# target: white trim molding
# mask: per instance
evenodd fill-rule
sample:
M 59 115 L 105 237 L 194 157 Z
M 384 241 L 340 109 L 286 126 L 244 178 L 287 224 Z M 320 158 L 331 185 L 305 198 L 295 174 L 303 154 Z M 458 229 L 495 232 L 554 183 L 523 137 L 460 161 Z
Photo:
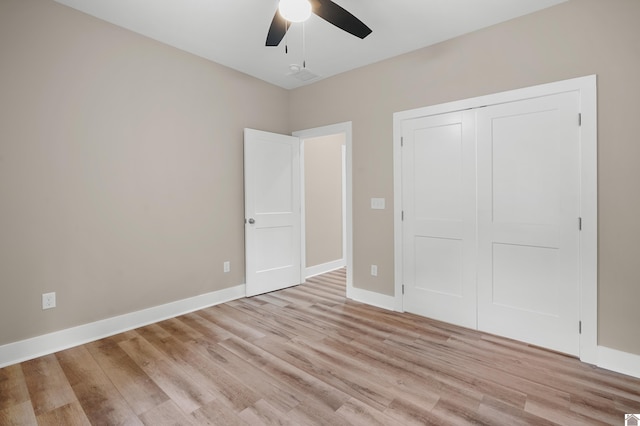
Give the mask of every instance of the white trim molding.
M 305 277 L 308 278 L 330 272 L 345 267 L 346 265 L 345 258 L 317 265 L 306 267 L 305 272 Z
M 374 306 L 391 311 L 395 311 L 395 297 L 351 286 L 350 288 L 347 288 L 347 298 L 359 302 Z
M 58 331 L 28 339 L 0 346 L 0 368 L 53 353 L 147 325 L 216 305 L 245 297 L 245 284 L 212 292 L 189 298 L 98 321 Z
M 605 369 L 624 374 L 638 378 L 640 378 L 640 355 L 636 355 L 602 346 L 598 346 L 598 362 L 597 366 Z
M 403 279 L 402 230 L 402 153 L 401 148 L 402 122 L 406 120 L 471 109 L 568 92 L 578 92 L 580 97 L 579 105 L 581 117 L 580 138 L 580 160 L 581 164 L 580 187 L 580 216 L 582 220 L 582 231 L 580 235 L 580 319 L 582 332 L 580 336 L 580 359 L 584 362 L 597 365 L 598 358 L 597 331 L 597 218 L 597 79 L 596 75 L 582 77 L 457 101 L 394 113 L 393 121 L 394 206 L 394 250 L 395 310 L 404 312 L 402 290 Z

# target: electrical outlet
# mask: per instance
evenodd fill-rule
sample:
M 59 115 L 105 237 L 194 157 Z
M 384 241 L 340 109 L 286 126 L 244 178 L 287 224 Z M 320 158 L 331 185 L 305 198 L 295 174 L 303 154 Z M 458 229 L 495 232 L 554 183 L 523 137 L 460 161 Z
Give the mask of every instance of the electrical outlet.
M 371 275 L 373 276 L 377 276 L 378 270 L 377 265 L 371 265 Z
M 56 307 L 56 293 L 54 292 L 50 292 L 52 293 L 48 293 L 42 294 L 42 309 L 44 310 L 54 308 Z
M 231 272 L 230 271 L 230 261 L 225 261 L 223 264 L 223 269 L 225 273 Z

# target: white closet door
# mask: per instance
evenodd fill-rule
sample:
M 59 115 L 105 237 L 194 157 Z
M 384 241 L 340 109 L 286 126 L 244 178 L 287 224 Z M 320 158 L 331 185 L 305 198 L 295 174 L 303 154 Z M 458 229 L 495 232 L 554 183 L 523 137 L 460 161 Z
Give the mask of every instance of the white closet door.
M 478 329 L 574 355 L 579 354 L 579 158 L 579 101 L 577 91 L 482 108 L 477 111 L 478 187 Z
M 403 270 L 405 291 L 403 302 L 406 311 L 470 328 L 476 328 L 476 293 L 475 270 L 476 245 L 475 234 L 475 153 L 474 112 L 458 112 L 409 120 L 403 122 L 402 174 L 403 197 Z

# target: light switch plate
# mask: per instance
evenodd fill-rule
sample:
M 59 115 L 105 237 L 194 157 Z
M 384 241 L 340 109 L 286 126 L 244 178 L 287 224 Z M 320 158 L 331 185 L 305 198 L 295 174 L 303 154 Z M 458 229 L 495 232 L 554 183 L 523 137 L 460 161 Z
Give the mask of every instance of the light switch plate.
M 371 275 L 373 276 L 377 276 L 378 274 L 378 270 L 377 265 L 371 265 Z
M 385 198 L 371 198 L 371 209 L 385 209 Z

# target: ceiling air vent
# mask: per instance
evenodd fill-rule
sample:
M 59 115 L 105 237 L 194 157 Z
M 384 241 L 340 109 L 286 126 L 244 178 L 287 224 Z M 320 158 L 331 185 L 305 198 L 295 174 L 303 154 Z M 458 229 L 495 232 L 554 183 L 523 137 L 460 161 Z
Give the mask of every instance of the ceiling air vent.
M 291 65 L 289 68 L 291 72 L 287 75 L 303 82 L 307 82 L 319 78 L 320 76 L 310 71 L 306 68 L 302 68 L 297 65 Z

